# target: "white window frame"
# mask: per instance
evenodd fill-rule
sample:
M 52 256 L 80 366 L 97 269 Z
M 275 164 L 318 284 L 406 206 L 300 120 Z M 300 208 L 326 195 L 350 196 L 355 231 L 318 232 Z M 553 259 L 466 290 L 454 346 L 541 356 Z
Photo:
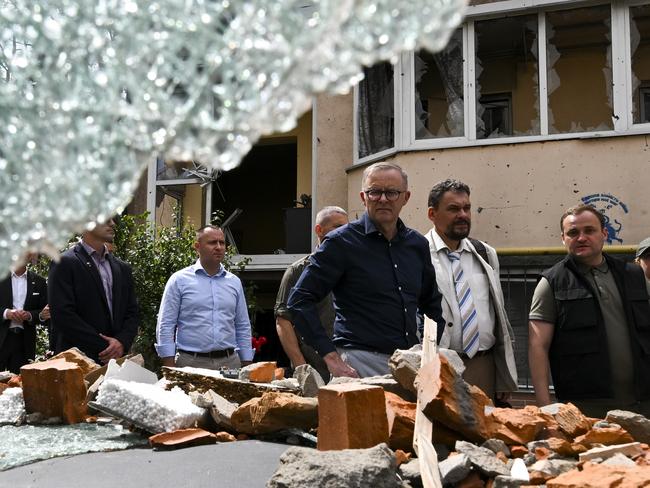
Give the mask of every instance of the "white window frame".
M 508 0 L 467 7 L 465 21 L 462 26 L 463 36 L 464 116 L 464 137 L 415 139 L 415 119 L 414 52 L 408 52 L 401 55 L 394 67 L 394 83 L 395 123 L 394 144 L 392 148 L 362 158 L 358 157 L 358 98 L 356 86 L 354 92 L 353 126 L 354 130 L 354 146 L 353 165 L 360 165 L 379 160 L 399 152 L 447 148 L 466 147 L 575 139 L 638 135 L 650 133 L 650 123 L 633 124 L 629 7 L 648 4 L 648 0 Z M 546 54 L 546 12 L 594 6 L 611 4 L 611 35 L 613 126 L 613 130 L 549 134 L 548 119 L 548 100 Z M 474 25 L 475 21 L 514 15 L 522 15 L 536 13 L 538 17 L 538 79 L 540 122 L 540 135 L 517 136 L 488 139 L 476 139 L 476 115 Z
M 158 159 L 149 160 L 147 176 L 147 203 L 148 221 L 155 223 L 156 201 L 157 190 L 159 186 L 192 185 L 205 183 L 199 178 L 157 179 L 157 173 L 158 169 L 157 165 Z M 203 225 L 209 225 L 210 223 L 212 204 L 212 182 L 205 184 L 205 213 Z

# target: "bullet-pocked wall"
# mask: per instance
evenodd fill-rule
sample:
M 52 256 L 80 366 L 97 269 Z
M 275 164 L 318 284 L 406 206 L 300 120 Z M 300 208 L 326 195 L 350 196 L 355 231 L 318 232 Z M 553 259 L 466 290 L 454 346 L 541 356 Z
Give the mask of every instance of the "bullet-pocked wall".
M 647 204 L 648 184 L 647 172 L 650 167 L 650 141 L 647 136 L 628 136 L 458 148 L 401 153 L 385 159 L 397 161 L 408 173 L 411 198 L 401 213 L 406 224 L 424 233 L 432 225 L 426 217 L 428 192 L 435 182 L 448 178 L 458 178 L 470 186 L 473 210 L 472 235 L 498 247 L 560 246 L 559 218 L 566 208 L 581 202 L 591 203 L 603 211 L 607 218 L 610 244 L 634 245 L 650 234 L 650 208 Z M 364 211 L 359 195 L 363 165 L 348 172 L 348 205 L 352 216 L 359 215 Z

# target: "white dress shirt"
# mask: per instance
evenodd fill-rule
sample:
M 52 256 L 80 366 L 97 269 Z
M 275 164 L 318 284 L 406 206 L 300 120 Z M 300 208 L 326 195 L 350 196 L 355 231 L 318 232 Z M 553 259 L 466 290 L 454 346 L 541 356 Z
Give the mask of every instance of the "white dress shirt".
M 477 314 L 479 330 L 479 351 L 487 350 L 493 347 L 496 341 L 494 333 L 496 320 L 494 309 L 490 302 L 490 293 L 489 282 L 483 268 L 470 249 L 468 239 L 462 239 L 456 252 L 460 253 L 460 264 L 469 285 Z M 440 262 L 448 274 L 449 280 L 453 284 L 453 275 L 450 261 L 447 254 L 451 251 L 435 229 L 432 235 L 437 251 Z M 450 298 L 452 306 L 456 308 L 460 314 L 457 297 L 454 293 Z
M 11 274 L 12 288 L 12 297 L 13 309 L 23 309 L 26 300 L 27 290 L 27 270 L 21 275 L 17 275 L 13 270 Z M 12 321 L 9 328 L 18 328 L 23 329 L 23 324 L 18 322 Z M 9 309 L 5 309 L 3 317 L 6 321 Z

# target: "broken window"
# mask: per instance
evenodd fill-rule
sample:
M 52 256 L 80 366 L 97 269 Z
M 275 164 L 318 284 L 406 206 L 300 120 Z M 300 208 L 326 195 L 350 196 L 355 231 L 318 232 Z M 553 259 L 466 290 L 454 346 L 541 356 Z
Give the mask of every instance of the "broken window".
M 476 57 L 475 66 L 476 88 L 476 121 L 477 139 L 540 134 L 539 111 L 538 55 L 537 15 L 521 16 L 475 22 L 475 45 Z
M 462 29 L 457 29 L 451 37 L 450 41 L 443 51 L 433 54 L 426 51 L 418 51 L 414 57 L 415 102 L 415 131 L 416 139 L 423 139 L 445 137 L 460 137 L 464 136 L 463 55 Z
M 613 124 L 611 42 L 611 5 L 600 6 L 546 13 L 547 51 L 548 122 L 550 134 L 559 133 L 610 130 L 614 128 Z
M 632 96 L 633 124 L 650 122 L 650 5 L 642 5 L 630 8 L 630 37 Z
M 394 147 L 395 114 L 394 103 L 394 84 L 393 80 L 394 68 L 390 63 L 384 62 L 364 69 L 365 78 L 358 84 L 358 157 L 362 158 Z

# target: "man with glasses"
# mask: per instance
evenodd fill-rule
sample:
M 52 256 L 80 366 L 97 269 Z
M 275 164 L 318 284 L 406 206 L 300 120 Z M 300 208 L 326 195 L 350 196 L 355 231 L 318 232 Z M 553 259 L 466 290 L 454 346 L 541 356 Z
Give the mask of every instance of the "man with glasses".
M 638 412 L 646 416 L 650 415 L 650 311 L 644 274 L 640 267 L 632 263 L 626 263 L 602 252 L 608 234 L 603 214 L 592 206 L 582 204 L 567 210 L 561 218 L 562 240 L 569 255 L 551 268 L 543 272 L 534 294 L 529 317 L 529 364 L 537 402 L 541 407 L 551 402 L 549 390 L 549 365 L 551 371 L 556 397 L 563 402 L 571 401 L 588 416 L 603 418 L 610 409 L 622 409 Z
M 416 316 L 418 308 L 442 326 L 440 299 L 426 239 L 419 233 L 406 227 L 399 217 L 400 211 L 410 198 L 407 175 L 398 164 L 382 162 L 371 165 L 364 171 L 360 196 L 366 210 L 360 219 L 329 233 L 319 248 L 310 258 L 310 262 L 291 293 L 288 304 L 296 328 L 306 342 L 322 356 L 332 376 L 365 377 L 389 373 L 388 359 L 396 349 L 406 349 L 418 343 Z M 329 292 L 333 293 L 336 312 L 333 341 L 327 337 L 318 316 L 317 305 Z

